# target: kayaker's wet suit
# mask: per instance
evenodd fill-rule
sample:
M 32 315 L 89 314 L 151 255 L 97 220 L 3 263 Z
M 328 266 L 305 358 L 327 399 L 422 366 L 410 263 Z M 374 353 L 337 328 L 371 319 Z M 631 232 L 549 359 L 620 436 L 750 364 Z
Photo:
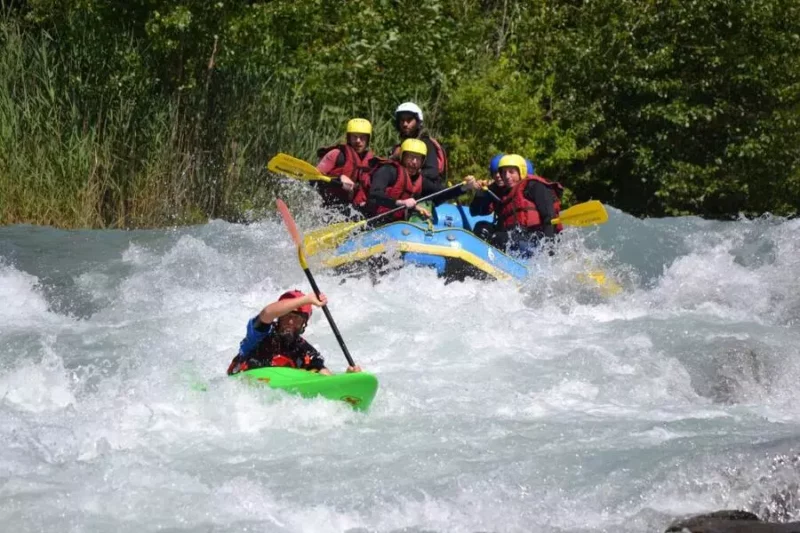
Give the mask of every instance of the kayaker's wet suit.
M 295 337 L 294 342 L 288 343 L 278 334 L 274 323 L 257 325 L 259 317 L 254 317 L 248 323 L 246 337 L 241 341 L 239 352 L 232 361 L 227 371 L 228 375 L 255 368 L 274 366 L 284 366 L 313 371 L 319 371 L 325 368 L 323 356 L 312 346 L 300 336 Z

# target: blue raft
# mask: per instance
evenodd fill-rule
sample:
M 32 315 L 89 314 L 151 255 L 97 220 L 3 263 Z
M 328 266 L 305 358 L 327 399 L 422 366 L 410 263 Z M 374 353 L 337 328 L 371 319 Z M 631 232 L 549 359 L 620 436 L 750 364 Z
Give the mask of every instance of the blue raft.
M 482 279 L 512 279 L 523 281 L 528 275 L 528 270 L 523 263 L 489 244 L 471 232 L 478 222 L 492 223 L 493 216 L 471 216 L 467 207 L 448 204 L 443 204 L 435 208 L 432 222 L 396 222 L 356 235 L 341 245 L 324 262 L 324 266 L 336 268 L 345 272 L 359 269 L 371 261 L 374 269 L 376 260 L 388 252 L 395 251 L 399 253 L 403 263 L 434 268 L 439 275 L 451 279 L 463 279 L 467 277 Z

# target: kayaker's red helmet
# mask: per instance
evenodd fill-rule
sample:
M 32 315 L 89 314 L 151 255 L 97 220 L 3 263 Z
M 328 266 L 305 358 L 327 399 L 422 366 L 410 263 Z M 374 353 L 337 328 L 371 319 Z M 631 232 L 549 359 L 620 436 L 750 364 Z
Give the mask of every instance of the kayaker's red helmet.
M 284 293 L 279 297 L 279 301 L 289 299 L 293 299 L 298 298 L 306 296 L 302 291 L 295 289 Z M 312 304 L 305 304 L 295 310 L 294 312 L 302 313 L 305 314 L 307 319 L 310 319 L 312 312 Z

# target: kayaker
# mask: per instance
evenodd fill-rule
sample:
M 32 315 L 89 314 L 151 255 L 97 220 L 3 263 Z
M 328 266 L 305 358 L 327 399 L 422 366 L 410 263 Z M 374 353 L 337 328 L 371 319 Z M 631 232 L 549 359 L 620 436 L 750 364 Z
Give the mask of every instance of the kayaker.
M 278 300 L 266 306 L 247 323 L 247 334 L 240 344 L 239 352 L 228 367 L 227 373 L 231 375 L 246 370 L 263 367 L 280 366 L 302 369 L 327 375 L 333 374 L 325 365 L 323 356 L 301 336 L 312 314 L 312 306 L 320 307 L 327 304 L 327 298 L 321 294 L 319 298 L 312 294 L 305 294 L 298 290 L 291 290 L 281 295 Z M 348 367 L 347 372 L 361 372 L 360 366 Z
M 562 230 L 562 226 L 551 224 L 552 219 L 557 217 L 560 212 L 560 203 L 563 187 L 558 183 L 549 181 L 537 175 L 528 173 L 528 161 L 520 155 L 512 154 L 503 156 L 499 162 L 500 176 L 488 188 L 502 200 L 500 202 L 485 191 L 478 190 L 483 184 L 473 181 L 466 185 L 478 191 L 469 208 L 472 216 L 495 213 L 495 226 L 489 242 L 496 247 L 513 251 L 525 256 L 530 256 L 544 239 L 551 239 Z
M 422 177 L 421 169 L 428 152 L 426 143 L 418 139 L 409 138 L 403 141 L 400 150 L 399 161 L 395 159 L 381 159 L 377 161 L 375 169 L 369 179 L 369 192 L 366 210 L 367 216 L 374 216 L 404 205 L 406 209 L 385 217 L 381 220 L 380 224 L 407 219 L 410 211 L 415 211 L 425 217 L 430 217 L 430 212 L 417 204 L 416 200 L 447 188 L 443 184 L 435 183 Z M 443 193 L 435 197 L 434 204 L 438 204 L 463 194 L 466 184 Z
M 402 144 L 407 139 L 417 139 L 426 143 L 427 151 L 421 170 L 422 176 L 428 188 L 445 185 L 447 181 L 448 160 L 446 151 L 438 141 L 429 135 L 423 124 L 423 113 L 419 106 L 412 102 L 406 102 L 399 105 L 394 112 L 394 125 L 400 137 L 400 142 L 393 147 L 390 153 L 390 157 L 399 158 Z
M 328 207 L 340 208 L 354 205 L 354 200 L 362 179 L 362 175 L 370 170 L 369 161 L 375 156 L 369 148 L 370 139 L 372 135 L 372 126 L 369 120 L 361 118 L 352 118 L 346 125 L 346 143 L 319 148 L 317 154 L 320 159 L 316 169 L 321 173 L 334 179 L 330 182 L 317 181 L 313 182 L 322 196 L 324 204 Z

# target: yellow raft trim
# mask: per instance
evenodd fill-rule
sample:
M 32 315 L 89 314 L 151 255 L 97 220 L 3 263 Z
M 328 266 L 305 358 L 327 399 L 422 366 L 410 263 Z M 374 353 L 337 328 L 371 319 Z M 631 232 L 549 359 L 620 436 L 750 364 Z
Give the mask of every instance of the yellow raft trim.
M 460 247 L 450 247 L 398 241 L 390 241 L 398 251 L 405 252 L 427 253 L 431 255 L 459 259 L 500 280 L 507 280 L 513 277 Z M 596 270 L 585 273 L 580 273 L 575 276 L 584 283 L 594 284 L 603 296 L 608 297 L 619 294 L 623 289 L 621 285 L 600 270 Z M 332 268 L 358 261 L 364 260 L 370 257 L 381 254 L 387 251 L 386 243 L 381 243 L 367 248 L 363 248 L 353 252 L 329 258 L 322 262 L 325 267 Z
M 394 247 L 401 252 L 424 253 L 437 256 L 459 259 L 500 280 L 506 280 L 511 279 L 511 275 L 495 267 L 486 261 L 459 247 L 451 247 L 399 241 L 393 241 Z M 384 242 L 376 245 L 349 253 L 327 259 L 322 264 L 327 267 L 335 267 L 361 260 L 386 252 L 388 248 Z

